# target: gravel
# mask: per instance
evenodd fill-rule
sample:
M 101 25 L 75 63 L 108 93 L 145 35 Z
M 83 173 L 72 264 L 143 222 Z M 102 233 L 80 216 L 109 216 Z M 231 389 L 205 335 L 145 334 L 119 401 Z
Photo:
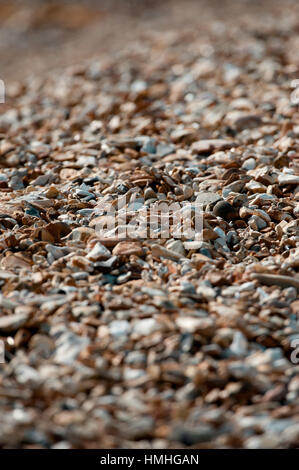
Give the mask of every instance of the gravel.
M 191 0 L 183 13 L 180 2 L 173 2 L 173 10 L 155 5 L 157 14 L 141 16 L 129 41 L 112 41 L 109 54 L 89 55 L 83 63 L 42 74 L 33 73 L 7 89 L 7 101 L 0 115 L 0 339 L 5 349 L 5 363 L 0 365 L 0 446 L 6 448 L 188 448 L 293 448 L 299 445 L 299 368 L 296 350 L 299 344 L 299 225 L 299 123 L 298 106 L 291 100 L 291 81 L 298 77 L 299 64 L 297 52 L 298 4 L 291 0 L 285 5 L 265 2 L 260 6 L 238 1 L 235 15 L 223 5 L 224 16 L 208 6 L 202 13 L 197 2 Z M 151 234 L 150 217 L 145 218 L 146 236 L 141 236 L 141 224 L 131 224 L 156 203 L 182 204 L 170 217 L 170 231 L 166 237 L 158 221 Z M 195 228 L 195 215 L 199 213 L 203 223 L 202 230 L 176 236 L 176 216 L 179 210 Z

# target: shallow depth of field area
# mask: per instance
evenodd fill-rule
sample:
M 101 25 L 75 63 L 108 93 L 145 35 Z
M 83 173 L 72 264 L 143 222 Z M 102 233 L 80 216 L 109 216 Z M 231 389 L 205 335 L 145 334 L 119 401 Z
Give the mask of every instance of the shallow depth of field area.
M 232 0 L 98 1 L 0 1 L 0 79 L 3 86 L 0 114 L 0 448 L 109 448 L 149 449 L 294 448 L 299 446 L 299 59 L 299 4 L 295 0 L 279 1 Z M 172 208 L 153 225 L 149 210 L 161 203 Z M 175 219 L 180 214 L 194 231 L 178 234 Z M 142 212 L 145 216 L 145 237 L 131 227 Z M 196 227 L 196 216 L 201 217 L 201 231 Z M 160 226 L 167 220 L 167 234 Z

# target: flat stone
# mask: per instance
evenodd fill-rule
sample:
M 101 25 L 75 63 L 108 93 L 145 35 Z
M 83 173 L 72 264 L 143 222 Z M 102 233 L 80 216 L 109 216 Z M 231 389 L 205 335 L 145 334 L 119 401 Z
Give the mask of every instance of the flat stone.
M 179 317 L 176 319 L 176 323 L 180 330 L 181 330 L 185 332 L 192 333 L 198 332 L 204 335 L 209 335 L 213 333 L 215 329 L 215 325 L 213 319 L 209 318 L 184 317 Z
M 298 185 L 299 183 L 299 177 L 298 175 L 284 174 L 279 174 L 278 177 L 278 183 L 282 185 L 286 185 L 291 184 Z
M 162 257 L 166 258 L 167 259 L 177 260 L 184 259 L 184 256 L 181 254 L 174 251 L 168 249 L 157 244 L 153 244 L 151 248 L 152 250 L 152 255 L 159 258 Z
M 251 278 L 257 280 L 263 284 L 268 285 L 277 285 L 283 288 L 286 287 L 293 286 L 299 290 L 299 279 L 287 276 L 270 274 L 254 273 L 251 276 Z
M 114 320 L 116 321 L 112 321 L 109 326 L 109 330 L 112 336 L 120 336 L 127 335 L 129 334 L 131 330 L 131 326 L 129 322 L 125 320 Z
M 202 140 L 195 142 L 191 145 L 191 150 L 193 154 L 212 153 L 216 151 L 229 149 L 235 147 L 236 143 L 233 141 L 226 140 L 222 139 L 205 139 L 207 140 Z
M 20 328 L 25 325 L 28 320 L 29 316 L 28 313 L 18 313 L 20 314 L 16 314 L 4 316 L 0 317 L 0 331 L 5 332 L 5 333 L 14 331 Z
M 133 330 L 134 333 L 140 335 L 148 335 L 158 330 L 159 329 L 159 325 L 155 319 L 151 318 L 147 318 L 147 319 L 138 320 L 134 325 Z
M 142 256 L 144 253 L 143 249 L 141 245 L 141 244 L 134 242 L 129 242 L 125 241 L 123 242 L 119 242 L 113 249 L 112 254 L 118 256 L 122 255 L 123 256 L 127 256 L 131 255 Z
M 209 204 L 213 204 L 217 202 L 218 201 L 222 200 L 221 196 L 214 192 L 200 192 L 196 197 L 195 204 L 198 205 L 205 207 L 206 206 Z

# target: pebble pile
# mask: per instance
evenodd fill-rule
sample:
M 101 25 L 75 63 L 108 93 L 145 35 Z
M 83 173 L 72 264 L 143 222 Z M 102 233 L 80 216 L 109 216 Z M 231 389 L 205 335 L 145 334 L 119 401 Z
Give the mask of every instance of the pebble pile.
M 0 115 L 0 338 L 4 345 L 6 363 L 0 365 L 0 446 L 33 448 L 185 448 L 290 448 L 299 446 L 299 348 L 299 272 L 299 110 L 291 84 L 299 75 L 298 46 L 298 15 L 283 14 L 279 21 L 268 15 L 262 31 L 250 23 L 228 28 L 224 22 L 210 22 L 205 38 L 197 38 L 196 24 L 157 33 L 149 30 L 111 55 L 46 77 L 36 76 L 8 87 L 8 99 Z M 135 214 L 157 202 L 202 203 L 203 238 L 118 238 L 116 229 L 105 238 L 95 227 L 106 219 L 105 204 L 117 202 L 121 197 L 127 212 L 125 226 Z

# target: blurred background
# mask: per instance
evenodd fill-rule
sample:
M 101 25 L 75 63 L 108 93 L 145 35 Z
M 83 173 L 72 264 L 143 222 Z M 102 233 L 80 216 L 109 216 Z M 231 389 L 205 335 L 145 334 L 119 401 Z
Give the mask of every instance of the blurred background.
M 152 0 L 0 0 L 0 73 L 2 79 L 22 78 L 32 72 L 47 70 L 57 66 L 69 65 L 78 62 L 91 55 L 109 49 L 118 38 L 123 38 L 132 28 L 137 19 L 153 16 L 158 10 L 160 16 L 168 1 L 160 2 Z
M 40 73 L 54 68 L 77 64 L 91 57 L 105 52 L 112 54 L 120 47 L 125 47 L 127 42 L 141 32 L 164 31 L 175 26 L 188 29 L 189 23 L 194 27 L 194 18 L 198 18 L 198 30 L 193 33 L 204 35 L 206 26 L 212 22 L 224 24 L 228 27 L 241 26 L 249 22 L 254 23 L 261 34 L 267 26 L 267 21 L 280 21 L 281 15 L 291 16 L 298 21 L 298 0 L 292 0 L 140 0 L 0 0 L 0 78 L 4 80 L 21 79 L 31 73 Z M 299 45 L 298 38 L 295 49 Z

